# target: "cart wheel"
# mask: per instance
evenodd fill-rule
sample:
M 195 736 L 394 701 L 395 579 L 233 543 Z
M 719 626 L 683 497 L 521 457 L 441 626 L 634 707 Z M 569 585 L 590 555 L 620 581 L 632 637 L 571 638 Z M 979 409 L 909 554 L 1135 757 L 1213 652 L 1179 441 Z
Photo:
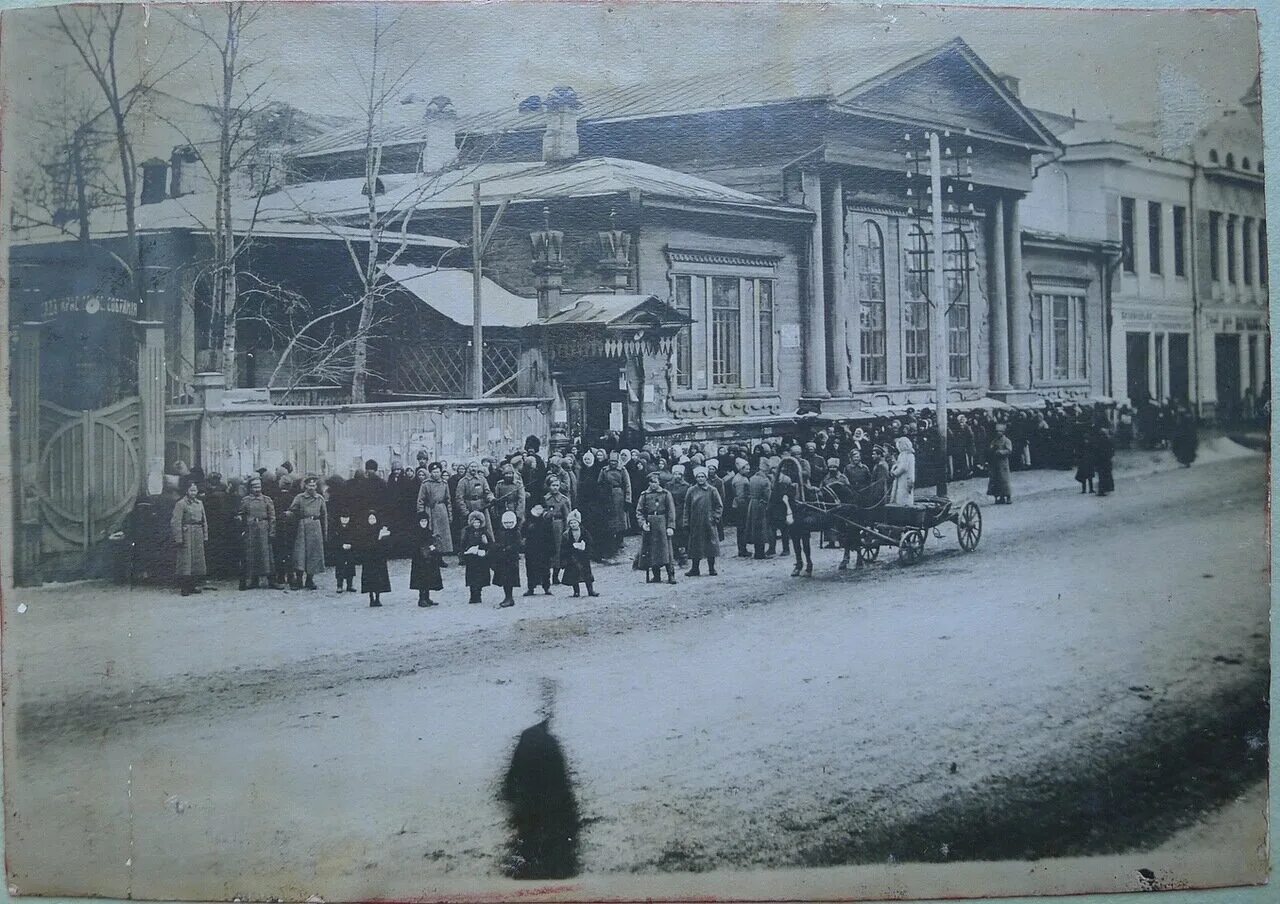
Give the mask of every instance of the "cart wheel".
M 860 544 L 862 547 L 862 555 L 864 562 L 875 562 L 878 558 L 881 547 L 878 541 L 871 534 L 863 533 L 859 539 Z
M 960 546 L 966 552 L 971 552 L 978 546 L 982 532 L 982 518 L 980 509 L 975 502 L 967 502 L 961 511 L 957 520 L 957 535 Z
M 901 564 L 910 565 L 918 562 L 923 555 L 925 541 L 926 537 L 923 531 L 912 529 L 904 532 L 901 538 L 899 550 L 899 557 Z

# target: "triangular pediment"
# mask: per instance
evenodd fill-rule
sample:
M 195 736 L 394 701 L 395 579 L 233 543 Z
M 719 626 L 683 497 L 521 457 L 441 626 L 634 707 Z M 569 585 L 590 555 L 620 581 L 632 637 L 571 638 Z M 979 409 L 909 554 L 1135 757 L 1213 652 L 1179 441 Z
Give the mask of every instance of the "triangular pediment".
M 1016 142 L 1047 151 L 1059 147 L 1057 139 L 1017 97 L 962 40 L 956 39 L 940 48 L 907 61 L 887 72 L 845 91 L 836 98 L 836 105 L 841 108 L 902 121 L 972 130 L 973 134 Z

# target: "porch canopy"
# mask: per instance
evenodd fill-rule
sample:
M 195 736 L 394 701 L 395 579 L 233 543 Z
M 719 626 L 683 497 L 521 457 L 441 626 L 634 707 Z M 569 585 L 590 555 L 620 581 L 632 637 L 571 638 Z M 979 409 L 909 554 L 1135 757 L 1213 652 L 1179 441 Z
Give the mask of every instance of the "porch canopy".
M 387 268 L 387 274 L 411 295 L 446 318 L 461 326 L 470 326 L 473 322 L 473 290 L 472 273 L 469 269 L 425 267 L 410 265 L 392 265 Z M 512 293 L 491 279 L 482 276 L 481 297 L 482 327 L 522 328 L 537 322 L 537 299 Z
M 565 306 L 538 323 L 553 340 L 553 345 L 573 345 L 582 353 L 590 353 L 610 357 L 619 357 L 651 351 L 669 352 L 677 332 L 694 321 L 653 294 L 629 294 L 591 293 L 572 298 Z

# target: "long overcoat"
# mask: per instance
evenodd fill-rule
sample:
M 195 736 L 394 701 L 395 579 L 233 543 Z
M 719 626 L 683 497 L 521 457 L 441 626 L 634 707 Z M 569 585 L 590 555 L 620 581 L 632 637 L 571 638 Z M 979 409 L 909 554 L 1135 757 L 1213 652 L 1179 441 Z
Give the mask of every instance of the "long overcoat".
M 723 502 L 719 491 L 711 485 L 701 487 L 695 484 L 686 493 L 684 508 L 685 529 L 687 534 L 688 554 L 691 559 L 711 559 L 719 557 L 718 530 L 723 514 Z
M 201 577 L 207 574 L 205 544 L 210 537 L 204 505 L 199 499 L 191 499 L 185 496 L 176 502 L 171 521 L 172 539 L 176 545 L 175 572 L 180 577 Z
M 1011 497 L 1010 459 L 1013 452 L 1013 445 L 1010 439 L 1004 434 L 997 434 L 992 440 L 988 449 L 989 482 L 986 494 L 995 497 Z
M 270 498 L 264 494 L 260 496 L 248 495 L 242 501 L 240 507 L 240 517 L 243 522 L 244 538 L 243 567 L 245 578 L 255 578 L 271 575 L 273 571 L 273 562 L 271 540 L 275 522 L 275 511 L 274 504 Z
M 489 549 L 490 564 L 493 572 L 492 585 L 507 589 L 520 586 L 520 576 L 519 572 L 520 556 L 523 544 L 519 527 L 507 528 L 499 526 L 493 544 Z
M 361 566 L 361 593 L 375 593 L 390 592 L 391 588 L 387 562 L 391 552 L 391 537 L 383 538 L 379 536 L 383 526 L 380 522 L 373 525 L 361 524 L 360 536 L 361 540 L 359 551 Z
M 294 569 L 315 575 L 325 571 L 325 538 L 328 530 L 327 507 L 324 498 L 318 494 L 309 495 L 305 493 L 295 497 L 290 507 L 290 512 L 296 522 L 296 533 L 293 551 Z
M 625 470 L 611 466 L 601 471 L 599 478 L 603 508 L 603 520 L 606 529 L 616 534 L 624 534 L 627 529 L 627 510 L 630 505 L 632 497 L 629 477 Z
M 544 511 L 544 517 L 549 520 L 551 533 L 551 553 L 549 564 L 551 568 L 564 568 L 561 541 L 562 534 L 566 528 L 571 507 L 570 499 L 561 491 L 554 494 L 549 493 L 545 495 L 543 503 Z
M 893 482 L 891 501 L 893 505 L 910 505 L 914 503 L 915 470 L 916 462 L 914 453 L 909 451 L 900 451 L 891 471 Z
M 414 590 L 437 591 L 443 589 L 442 575 L 440 566 L 441 558 L 439 539 L 432 529 L 429 517 L 427 525 L 413 524 L 413 545 L 409 588 Z
M 453 553 L 453 546 L 449 507 L 450 493 L 448 483 L 442 478 L 427 478 L 419 488 L 416 506 L 418 512 L 427 514 L 431 522 L 431 528 L 436 537 L 438 550 L 442 553 Z
M 676 516 L 675 504 L 670 492 L 660 487 L 647 489 L 641 496 L 636 514 L 643 531 L 641 558 L 641 567 L 652 568 L 673 564 L 674 559 L 671 538 L 667 533 L 668 528 L 674 529 Z
M 745 496 L 746 502 L 745 523 L 744 527 L 747 533 L 747 542 L 757 544 L 768 543 L 771 534 L 769 512 L 773 486 L 772 482 L 766 474 L 758 471 L 748 480 Z

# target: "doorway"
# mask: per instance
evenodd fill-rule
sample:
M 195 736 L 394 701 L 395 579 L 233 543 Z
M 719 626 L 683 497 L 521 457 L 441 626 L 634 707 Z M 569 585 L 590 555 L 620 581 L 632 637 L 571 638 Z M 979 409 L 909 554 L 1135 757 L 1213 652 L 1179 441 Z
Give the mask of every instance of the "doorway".
M 1149 334 L 1145 332 L 1126 332 L 1126 355 L 1127 395 L 1131 402 L 1136 403 L 1151 398 L 1151 388 L 1149 380 Z
M 1220 333 L 1215 336 L 1215 382 L 1218 411 L 1227 418 L 1234 418 L 1238 413 L 1241 392 L 1240 371 L 1239 336 L 1235 333 Z
M 1188 401 L 1190 397 L 1189 358 L 1189 336 L 1185 333 L 1168 333 L 1169 393 L 1171 398 L 1184 402 Z

